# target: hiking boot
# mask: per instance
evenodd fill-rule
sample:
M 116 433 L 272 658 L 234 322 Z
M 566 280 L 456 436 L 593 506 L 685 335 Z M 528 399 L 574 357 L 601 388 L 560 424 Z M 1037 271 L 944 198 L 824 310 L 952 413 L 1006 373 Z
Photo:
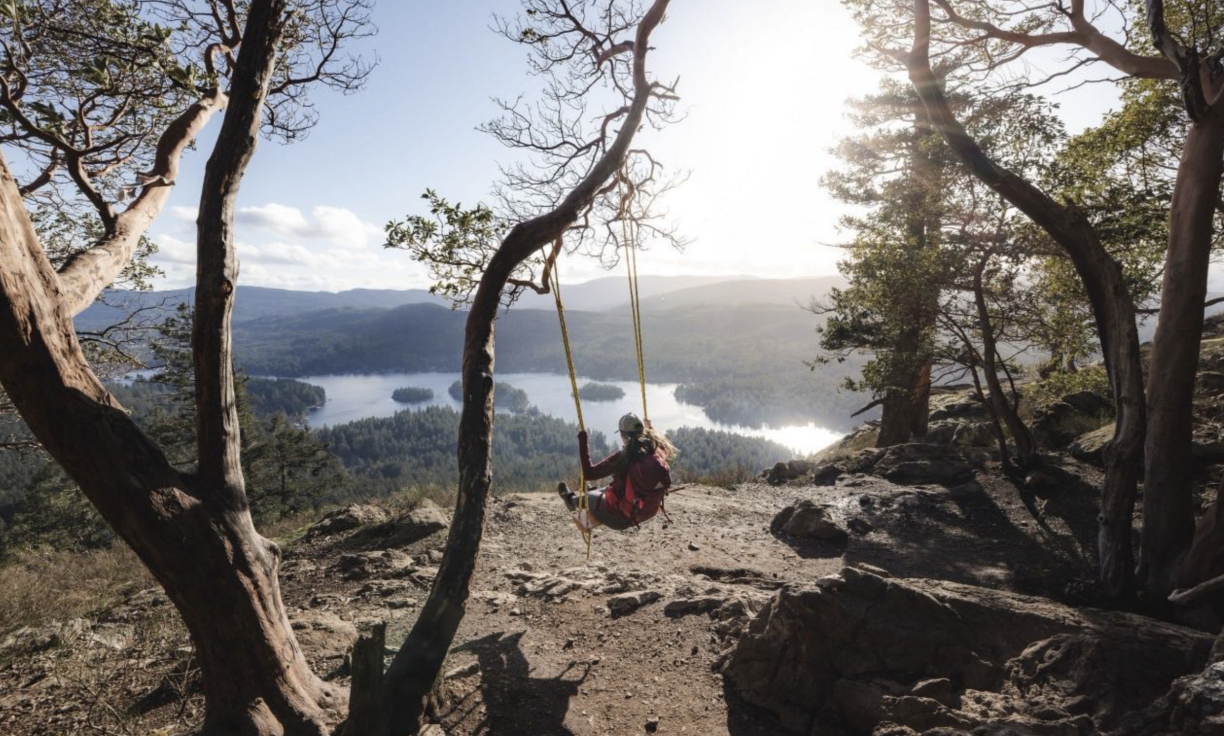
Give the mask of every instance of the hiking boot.
M 560 482 L 557 487 L 557 492 L 565 504 L 568 510 L 572 512 L 577 509 L 577 499 L 574 493 L 570 490 L 565 482 Z

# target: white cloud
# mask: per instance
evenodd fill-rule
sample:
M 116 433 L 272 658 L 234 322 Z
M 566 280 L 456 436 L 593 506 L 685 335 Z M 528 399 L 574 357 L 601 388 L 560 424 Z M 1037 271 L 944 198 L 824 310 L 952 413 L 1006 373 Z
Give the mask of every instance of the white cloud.
M 262 206 L 240 208 L 236 218 L 239 223 L 253 225 L 281 236 L 301 236 L 308 235 L 312 229 L 310 224 L 299 209 L 274 203 L 270 203 Z
M 153 261 L 161 266 L 168 263 L 189 265 L 194 266 L 196 259 L 196 252 L 195 243 L 180 239 L 168 234 L 162 233 L 153 237 L 154 242 L 158 245 L 158 253 L 153 257 Z
M 240 284 L 290 289 L 338 291 L 355 288 L 409 289 L 427 287 L 430 282 L 427 270 L 400 251 L 388 251 L 382 247 L 383 231 L 379 226 L 363 220 L 351 209 L 323 204 L 311 208 L 308 215 L 298 208 L 273 203 L 239 209 L 237 219 L 239 234 Z M 167 273 L 161 285 L 165 288 L 181 288 L 195 283 L 195 229 L 185 222 L 196 217 L 195 208 L 175 207 L 164 224 L 168 230 L 157 233 L 154 238 L 162 248 L 153 261 Z
M 241 263 L 258 263 L 277 264 L 315 268 L 321 265 L 335 265 L 325 263 L 326 260 L 308 248 L 303 245 L 278 242 L 257 245 L 240 242 L 238 248 Z
M 171 215 L 175 218 L 182 221 L 194 223 L 197 219 L 198 215 L 198 207 L 174 206 L 170 208 Z
M 348 209 L 328 206 L 318 206 L 312 209 L 312 215 L 317 223 L 315 237 L 346 248 L 362 248 L 368 245 L 380 245 L 383 237 L 383 228 L 360 219 L 355 213 Z

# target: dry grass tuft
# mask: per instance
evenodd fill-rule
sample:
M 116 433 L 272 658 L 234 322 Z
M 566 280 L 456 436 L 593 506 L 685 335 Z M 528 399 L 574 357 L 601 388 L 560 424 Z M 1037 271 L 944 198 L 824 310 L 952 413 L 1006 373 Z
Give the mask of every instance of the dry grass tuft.
M 126 545 L 117 544 L 110 548 L 83 553 L 28 550 L 14 553 L 0 569 L 0 634 L 21 627 L 86 616 L 112 607 L 136 590 L 156 586 L 155 582 L 142 563 Z

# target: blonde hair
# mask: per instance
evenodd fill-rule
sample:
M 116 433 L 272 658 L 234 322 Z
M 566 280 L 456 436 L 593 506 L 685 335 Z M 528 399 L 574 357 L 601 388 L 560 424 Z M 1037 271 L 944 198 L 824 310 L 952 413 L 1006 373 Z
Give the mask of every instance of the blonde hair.
M 635 460 L 656 454 L 662 449 L 665 454 L 665 459 L 672 460 L 678 455 L 678 450 L 663 433 L 647 427 L 639 434 L 622 433 L 627 439 L 618 468 L 618 473 L 623 477 L 627 475 L 630 466 Z
M 651 428 L 646 428 L 643 433 L 643 439 L 648 443 L 654 446 L 651 452 L 656 452 L 661 448 L 666 452 L 666 459 L 672 460 L 680 453 L 674 445 L 666 436 L 665 434 Z

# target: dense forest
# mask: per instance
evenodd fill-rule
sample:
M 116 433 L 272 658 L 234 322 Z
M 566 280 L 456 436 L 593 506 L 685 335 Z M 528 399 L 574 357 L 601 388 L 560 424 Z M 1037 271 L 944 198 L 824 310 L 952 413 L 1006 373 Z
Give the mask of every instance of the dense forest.
M 433 406 L 416 411 L 401 411 L 391 417 L 366 419 L 317 431 L 317 435 L 342 461 L 353 477 L 351 486 L 363 497 L 382 495 L 407 487 L 433 488 L 445 494 L 458 480 L 454 461 L 460 414 L 452 408 Z M 534 411 L 499 415 L 494 429 L 497 489 L 501 492 L 550 490 L 561 480 L 571 480 L 577 469 L 577 447 L 575 426 Z M 748 478 L 773 463 L 793 457 L 793 452 L 774 442 L 722 432 L 683 427 L 667 433 L 680 452 L 674 465 L 675 477 L 682 480 Z M 611 451 L 602 432 L 593 432 L 591 438 L 592 454 L 601 457 Z

